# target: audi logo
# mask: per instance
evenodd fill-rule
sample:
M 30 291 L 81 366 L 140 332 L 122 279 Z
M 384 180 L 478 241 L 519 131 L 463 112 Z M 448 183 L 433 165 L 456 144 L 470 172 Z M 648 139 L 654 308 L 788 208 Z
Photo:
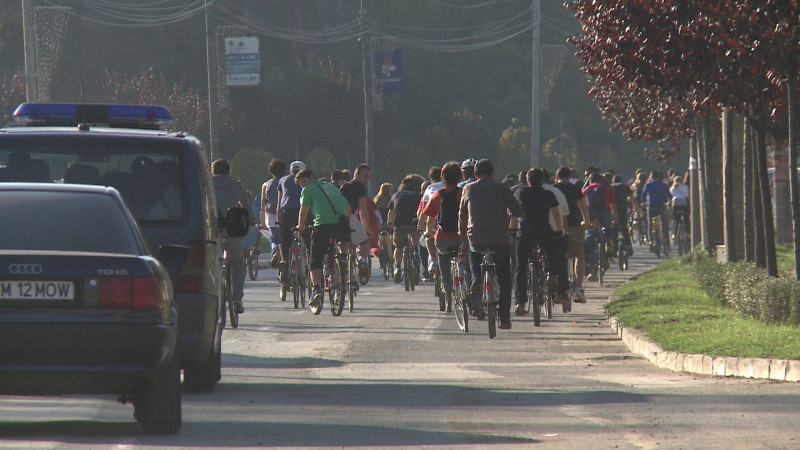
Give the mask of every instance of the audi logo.
M 41 264 L 20 264 L 18 263 L 9 265 L 8 269 L 10 274 L 17 275 L 36 275 L 41 274 L 43 270 Z

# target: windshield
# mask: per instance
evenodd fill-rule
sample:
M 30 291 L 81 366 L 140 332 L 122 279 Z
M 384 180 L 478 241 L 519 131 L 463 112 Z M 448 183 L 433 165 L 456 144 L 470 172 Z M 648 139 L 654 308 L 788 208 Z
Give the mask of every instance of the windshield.
M 0 142 L 0 182 L 20 181 L 103 185 L 114 187 L 120 192 L 133 214 L 141 223 L 156 222 L 183 222 L 186 216 L 185 185 L 183 181 L 183 163 L 180 143 L 158 139 L 123 138 L 118 136 L 84 136 L 42 135 L 38 136 L 8 136 Z
M 34 250 L 94 252 L 130 254 L 140 255 L 142 246 L 130 218 L 119 201 L 110 195 L 93 193 L 13 190 L 15 191 L 3 191 L 0 197 L 0 250 Z

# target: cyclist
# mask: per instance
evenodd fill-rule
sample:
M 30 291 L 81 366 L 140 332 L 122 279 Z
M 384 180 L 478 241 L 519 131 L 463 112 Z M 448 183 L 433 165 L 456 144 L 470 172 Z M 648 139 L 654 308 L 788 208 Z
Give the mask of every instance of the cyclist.
M 583 280 L 586 270 L 584 245 L 585 241 L 584 231 L 590 223 L 590 215 L 588 209 L 588 203 L 585 196 L 581 190 L 571 179 L 572 171 L 569 167 L 563 166 L 556 171 L 557 182 L 554 186 L 562 192 L 566 198 L 569 210 L 566 223 L 568 236 L 567 257 L 575 257 L 575 265 L 573 269 L 575 274 L 575 290 L 574 295 L 576 303 L 585 303 L 586 299 L 583 287 Z
M 339 242 L 340 250 L 344 250 L 349 246 L 350 232 L 349 226 L 343 224 L 339 217 L 345 215 L 348 223 L 351 212 L 350 205 L 335 185 L 324 181 L 318 181 L 313 173 L 307 169 L 295 174 L 296 183 L 302 188 L 300 201 L 301 205 L 297 225 L 297 229 L 302 232 L 306 227 L 306 222 L 309 212 L 313 210 L 314 220 L 314 228 L 311 236 L 310 257 L 311 279 L 313 287 L 311 299 L 309 303 L 311 307 L 318 307 L 323 299 L 324 293 L 322 289 L 324 283 L 322 271 L 324 257 L 328 252 L 333 237 Z
M 477 180 L 464 185 L 459 210 L 459 235 L 469 241 L 470 270 L 472 275 L 471 292 L 471 300 L 476 316 L 482 317 L 482 307 L 478 306 L 481 293 L 481 266 L 483 259 L 482 250 L 492 250 L 495 254 L 496 271 L 499 290 L 499 307 L 498 314 L 501 329 L 511 329 L 510 313 L 511 295 L 512 289 L 508 240 L 509 218 L 509 210 L 512 216 L 522 216 L 522 209 L 508 187 L 494 180 L 494 171 L 492 163 L 487 159 L 483 159 L 475 164 L 474 171 Z
M 666 207 L 671 197 L 669 187 L 663 183 L 663 175 L 661 171 L 653 170 L 650 175 L 651 181 L 644 185 L 641 195 L 641 202 L 646 205 L 647 217 L 647 232 L 649 237 L 651 232 L 651 221 L 656 215 L 661 216 L 663 230 L 669 230 L 666 212 Z M 664 232 L 665 245 L 669 248 L 669 234 Z
M 341 192 L 347 200 L 353 213 L 350 217 L 350 227 L 352 231 L 350 242 L 357 246 L 359 255 L 359 276 L 363 279 L 368 279 L 370 275 L 367 259 L 370 255 L 370 247 L 369 240 L 374 233 L 370 225 L 370 220 L 377 220 L 369 213 L 367 188 L 372 176 L 372 169 L 366 164 L 362 163 L 358 165 L 353 174 L 353 179 L 342 184 L 340 188 Z
M 289 249 L 292 241 L 292 228 L 297 222 L 300 210 L 300 199 L 302 187 L 295 182 L 295 178 L 298 173 L 305 169 L 305 164 L 301 161 L 295 161 L 290 164 L 290 173 L 280 179 L 277 191 L 277 206 L 276 213 L 278 220 L 279 227 L 281 263 L 279 273 L 279 281 L 282 283 L 287 282 L 288 272 L 290 257 Z
M 430 184 L 423 190 L 423 194 L 419 205 L 418 216 L 418 229 L 421 233 L 425 233 L 425 219 L 423 215 L 423 211 L 425 207 L 430 200 L 434 193 L 446 186 L 442 180 L 442 167 L 434 166 L 429 169 L 429 174 Z M 438 270 L 438 258 L 434 240 L 425 236 L 424 241 L 426 249 L 428 253 L 428 272 L 433 276 Z
M 286 175 L 287 166 L 285 161 L 278 159 L 272 159 L 269 164 L 268 169 L 273 178 L 264 183 L 261 188 L 260 205 L 260 228 L 269 231 L 270 239 L 272 247 L 272 256 L 270 266 L 278 269 L 281 258 L 279 247 L 280 240 L 279 229 L 277 220 L 278 204 L 278 188 L 282 177 Z
M 452 298 L 453 290 L 453 281 L 450 254 L 459 247 L 461 241 L 458 235 L 459 205 L 462 191 L 457 185 L 461 179 L 461 171 L 457 162 L 451 161 L 444 165 L 441 172 L 444 187 L 434 192 L 425 206 L 422 216 L 424 229 L 429 240 L 434 241 L 438 259 L 438 266 L 441 271 L 442 286 L 448 297 Z
M 607 240 L 610 246 L 612 243 L 611 231 L 617 222 L 617 214 L 616 199 L 613 192 L 608 185 L 604 184 L 604 176 L 596 171 L 590 175 L 588 186 L 583 190 L 583 194 L 586 196 L 590 213 L 590 217 L 594 226 L 599 228 L 596 230 L 587 230 L 586 237 L 586 244 L 589 250 L 587 261 L 591 269 L 586 277 L 593 280 L 597 275 L 594 270 L 597 256 L 595 241 L 601 231 L 599 227 L 605 227 L 605 236 L 601 237 Z
M 474 170 L 475 164 L 478 162 L 472 158 L 468 158 L 462 162 L 461 168 L 463 180 L 459 183 L 458 187 L 462 188 L 467 184 L 476 181 Z
M 541 249 L 547 253 L 551 273 L 559 274 L 563 271 L 565 276 L 559 276 L 558 296 L 564 301 L 569 288 L 569 282 L 566 276 L 565 260 L 563 253 L 559 251 L 556 237 L 562 236 L 561 221 L 556 220 L 556 228 L 551 227 L 551 216 L 560 216 L 559 203 L 554 193 L 543 188 L 546 173 L 541 169 L 535 168 L 528 171 L 526 176 L 528 187 L 516 190 L 514 195 L 521 206 L 523 212 L 520 216 L 519 223 L 519 237 L 517 249 L 517 258 L 516 277 L 518 301 L 515 314 L 522 315 L 526 313 L 525 304 L 528 300 L 527 295 L 528 284 L 527 271 L 528 262 L 534 245 L 538 243 Z
M 689 224 L 690 210 L 689 198 L 690 192 L 688 186 L 683 183 L 682 175 L 676 174 L 673 179 L 673 183 L 670 189 L 670 193 L 672 197 L 670 203 L 672 207 L 674 222 L 672 232 L 672 237 L 674 240 L 678 232 L 679 215 L 683 218 L 684 227 L 685 232 L 688 234 L 689 230 L 688 228 Z
M 212 162 L 212 176 L 218 208 L 221 215 L 225 217 L 229 208 L 243 207 L 250 211 L 250 200 L 246 190 L 240 181 L 230 177 L 230 164 L 225 160 L 221 159 Z M 232 281 L 232 301 L 238 313 L 244 313 L 243 300 L 243 291 L 246 273 L 242 238 L 235 238 L 227 237 L 223 244 L 223 248 L 227 254 L 227 259 L 231 269 Z
M 402 279 L 402 257 L 403 251 L 406 245 L 418 245 L 419 234 L 415 222 L 417 208 L 420 202 L 421 196 L 418 192 L 414 190 L 416 183 L 411 177 L 406 177 L 400 184 L 398 192 L 393 195 L 389 203 L 389 211 L 387 220 L 388 224 L 395 231 L 393 236 L 395 268 L 394 279 L 398 284 Z M 411 235 L 411 240 L 409 243 L 409 235 Z
M 633 255 L 633 246 L 628 228 L 629 206 L 633 204 L 631 187 L 624 183 L 621 176 L 617 174 L 613 176 L 612 181 L 611 188 L 614 193 L 616 202 L 619 231 L 623 234 L 628 251 L 628 256 Z M 615 251 L 617 244 L 615 240 Z

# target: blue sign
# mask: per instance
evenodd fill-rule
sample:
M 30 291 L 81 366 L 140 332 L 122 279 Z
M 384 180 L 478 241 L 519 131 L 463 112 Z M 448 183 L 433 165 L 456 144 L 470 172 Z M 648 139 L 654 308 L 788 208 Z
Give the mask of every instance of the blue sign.
M 376 84 L 375 88 L 376 92 L 385 93 L 399 93 L 403 91 L 403 77 L 402 50 L 398 49 L 388 49 L 384 50 L 376 50 L 374 56 L 374 60 L 376 79 Z

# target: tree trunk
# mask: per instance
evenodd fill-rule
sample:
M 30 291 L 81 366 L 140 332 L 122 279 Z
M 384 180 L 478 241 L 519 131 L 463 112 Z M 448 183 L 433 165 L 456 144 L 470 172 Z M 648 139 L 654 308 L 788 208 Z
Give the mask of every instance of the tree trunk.
M 721 114 L 722 139 L 723 187 L 722 185 L 724 213 L 724 242 L 725 246 L 726 262 L 737 262 L 736 228 L 735 205 L 734 207 L 735 196 L 734 192 L 738 185 L 733 178 L 734 153 L 733 148 L 733 126 L 732 121 L 733 115 L 730 110 L 726 109 Z
M 706 169 L 706 158 L 704 128 L 702 121 L 698 117 L 696 120 L 696 126 L 697 162 L 697 166 L 698 174 L 697 181 L 699 192 L 700 228 L 701 241 L 704 248 L 709 252 L 709 244 L 707 227 L 708 223 L 707 198 L 706 180 L 707 176 Z
M 761 202 L 764 243 L 766 269 L 769 275 L 773 277 L 777 277 L 777 264 L 776 255 L 775 232 L 767 163 L 766 134 L 766 119 L 764 113 L 760 113 L 754 124 L 756 153 L 759 188 L 761 195 Z
M 743 130 L 743 175 L 742 179 L 743 197 L 743 217 L 742 224 L 744 232 L 744 256 L 746 261 L 755 262 L 755 244 L 754 221 L 754 207 L 752 162 L 753 158 L 752 143 L 750 127 L 750 122 L 745 115 Z
M 700 194 L 699 169 L 697 147 L 696 143 L 697 139 L 696 135 L 691 135 L 689 142 L 689 167 L 690 173 L 689 177 L 690 183 L 689 185 L 691 194 L 690 199 L 691 221 L 691 235 L 692 249 L 696 248 L 702 242 L 701 229 L 701 216 L 699 200 Z
M 723 188 L 723 173 L 720 116 L 703 117 L 704 156 L 706 161 L 704 176 L 705 180 L 705 198 L 707 247 L 710 252 L 715 252 L 717 246 L 725 243 L 725 234 Z
M 759 181 L 758 180 L 759 175 L 755 143 L 756 133 L 753 131 L 752 120 L 750 121 L 751 139 L 751 187 L 753 194 L 753 223 L 755 262 L 757 267 L 766 268 L 765 236 L 763 228 L 763 204 Z
M 800 197 L 798 192 L 797 167 L 797 147 L 796 122 L 798 118 L 798 107 L 796 103 L 796 94 L 795 89 L 797 88 L 794 77 L 797 72 L 796 64 L 792 64 L 792 68 L 786 80 L 787 92 L 788 118 L 789 167 L 790 193 L 790 199 L 792 214 L 795 273 L 796 280 L 800 280 Z

